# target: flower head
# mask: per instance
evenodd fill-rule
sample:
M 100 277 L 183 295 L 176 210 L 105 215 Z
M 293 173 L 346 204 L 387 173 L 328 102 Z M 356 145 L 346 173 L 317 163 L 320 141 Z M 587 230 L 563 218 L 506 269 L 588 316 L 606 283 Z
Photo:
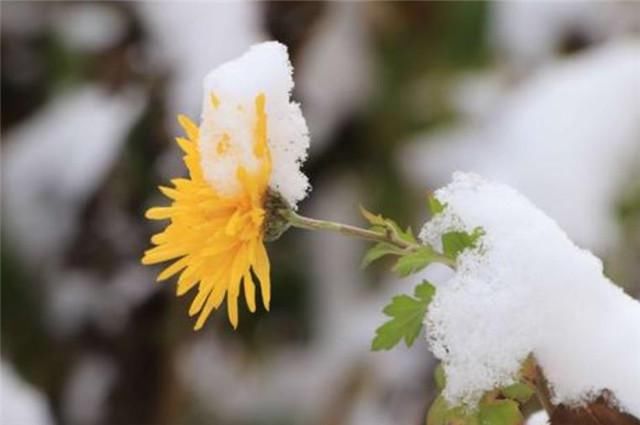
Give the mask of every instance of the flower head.
M 293 208 L 308 192 L 308 181 L 299 168 L 305 158 L 309 142 L 306 124 L 298 105 L 289 101 L 293 82 L 286 47 L 276 42 L 267 42 L 255 46 L 242 56 L 215 69 L 205 78 L 203 109 L 200 127 L 184 116 L 180 116 L 179 121 L 187 137 L 178 137 L 177 142 L 185 154 L 184 160 L 190 176 L 172 180 L 173 187 L 160 187 L 161 192 L 172 201 L 170 206 L 150 208 L 146 214 L 147 219 L 170 220 L 169 225 L 150 240 L 156 246 L 146 251 L 142 260 L 143 264 L 174 261 L 158 275 L 158 280 L 164 280 L 178 274 L 177 294 L 182 295 L 193 288 L 198 289 L 188 314 L 198 316 L 194 329 L 200 329 L 213 310 L 219 308 L 226 297 L 228 317 L 235 329 L 238 323 L 238 298 L 242 289 L 249 311 L 256 310 L 255 287 L 259 281 L 264 307 L 268 310 L 270 301 L 270 264 L 264 244 L 269 191 L 276 192 Z

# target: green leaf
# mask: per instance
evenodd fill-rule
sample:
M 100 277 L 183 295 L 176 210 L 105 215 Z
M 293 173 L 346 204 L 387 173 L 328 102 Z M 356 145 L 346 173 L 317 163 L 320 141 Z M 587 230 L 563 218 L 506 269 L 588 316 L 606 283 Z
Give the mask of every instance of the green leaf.
M 432 404 L 427 415 L 426 425 L 478 425 L 480 424 L 477 413 L 472 411 L 466 410 L 463 406 L 453 407 L 449 406 L 443 396 L 439 395 Z
M 437 367 L 435 368 L 434 373 L 434 378 L 436 385 L 436 386 L 439 391 L 442 391 L 446 385 L 446 375 L 442 363 L 439 363 Z
M 398 238 L 404 241 L 415 244 L 417 241 L 410 227 L 403 231 L 401 227 L 393 220 L 386 218 L 379 214 L 374 214 L 364 208 L 365 207 L 360 206 L 361 213 L 364 217 L 371 225 L 370 229 L 379 232 L 391 232 Z
M 361 213 L 364 217 L 371 225 L 375 226 L 379 226 L 386 227 L 386 223 L 384 218 L 379 214 L 377 215 L 370 212 L 363 207 L 361 205 L 360 208 Z
M 437 254 L 430 246 L 422 246 L 416 250 L 399 258 L 392 270 L 397 273 L 402 277 L 404 277 L 417 272 L 421 270 L 436 259 Z
M 466 248 L 474 248 L 479 239 L 484 233 L 483 229 L 478 227 L 471 233 L 460 231 L 453 231 L 443 234 L 441 238 L 443 246 L 443 253 L 448 257 L 455 260 L 459 254 Z
M 431 284 L 425 280 L 414 288 L 414 296 L 424 302 L 428 305 L 431 301 L 435 293 L 435 287 Z
M 362 261 L 361 266 L 363 268 L 365 268 L 374 261 L 378 260 L 386 255 L 393 254 L 399 255 L 403 252 L 398 248 L 393 246 L 387 243 L 381 243 L 376 244 L 367 251 Z
M 392 231 L 398 238 L 406 242 L 413 243 L 418 243 L 413 233 L 411 227 L 407 227 L 407 228 L 404 232 L 398 224 L 394 221 L 390 219 L 384 219 L 388 229 Z
M 480 403 L 478 416 L 480 421 L 480 425 L 520 425 L 525 421 L 519 409 L 518 403 L 512 400 L 493 400 L 485 403 Z
M 376 335 L 372 343 L 372 350 L 377 351 L 391 349 L 403 339 L 408 347 L 412 345 L 419 334 L 421 330 L 424 318 L 429 304 L 435 293 L 435 288 L 429 283 L 425 281 L 415 288 L 414 294 L 415 298 L 408 295 L 401 295 L 393 297 L 390 303 L 384 308 L 383 312 L 392 319 L 376 329 Z
M 509 399 L 515 400 L 521 404 L 523 404 L 530 400 L 535 393 L 535 389 L 530 385 L 523 382 L 519 382 L 503 388 L 500 390 L 503 396 Z
M 442 204 L 436 197 L 431 194 L 428 197 L 427 201 L 427 205 L 430 212 L 431 212 L 432 216 L 434 216 L 442 212 L 447 204 Z

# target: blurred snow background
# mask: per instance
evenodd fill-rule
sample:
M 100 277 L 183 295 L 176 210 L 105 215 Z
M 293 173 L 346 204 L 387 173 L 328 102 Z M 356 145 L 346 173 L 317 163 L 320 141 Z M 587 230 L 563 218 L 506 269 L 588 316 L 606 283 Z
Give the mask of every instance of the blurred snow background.
M 138 259 L 155 227 L 141 218 L 145 208 L 159 201 L 155 186 L 183 172 L 172 138 L 176 133 L 175 114 L 197 115 L 203 75 L 215 65 L 239 54 L 255 41 L 275 38 L 289 46 L 296 71 L 296 97 L 301 103 L 312 134 L 312 155 L 306 169 L 315 190 L 301 208 L 305 214 L 358 223 L 358 203 L 418 227 L 425 218 L 424 195 L 449 180 L 454 169 L 474 170 L 515 186 L 561 224 L 574 240 L 604 257 L 608 273 L 636 297 L 640 292 L 640 6 L 631 2 L 361 3 L 112 3 L 2 2 L 2 372 L 0 379 L 2 424 L 420 424 L 433 393 L 431 374 L 434 365 L 424 342 L 380 354 L 368 351 L 375 328 L 384 320 L 380 309 L 393 293 L 412 291 L 412 282 L 394 280 L 382 265 L 362 273 L 358 264 L 366 245 L 331 235 L 291 232 L 269 247 L 273 263 L 273 305 L 270 314 L 243 315 L 238 333 L 229 331 L 223 312 L 200 333 L 194 334 L 184 313 L 189 300 L 174 298 L 172 284 L 154 285 L 154 270 L 139 267 Z

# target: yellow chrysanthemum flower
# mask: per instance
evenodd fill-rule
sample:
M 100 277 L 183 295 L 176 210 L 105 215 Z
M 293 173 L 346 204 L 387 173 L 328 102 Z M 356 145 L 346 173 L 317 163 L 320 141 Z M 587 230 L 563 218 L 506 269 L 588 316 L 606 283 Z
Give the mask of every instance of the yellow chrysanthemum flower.
M 262 43 L 235 61 L 226 64 L 211 73 L 205 81 L 205 101 L 200 128 L 185 115 L 178 118 L 187 136 L 176 139 L 185 154 L 184 160 L 190 176 L 172 180 L 173 187 L 160 187 L 161 192 L 172 201 L 171 206 L 150 208 L 145 217 L 154 220 L 170 220 L 170 225 L 150 239 L 154 247 L 145 252 L 142 264 L 153 264 L 168 261 L 174 262 L 159 274 L 158 280 L 165 280 L 179 273 L 176 293 L 181 296 L 194 287 L 198 289 L 189 311 L 190 316 L 199 315 L 195 325 L 196 330 L 201 328 L 211 313 L 227 299 L 228 318 L 235 329 L 238 323 L 238 298 L 242 289 L 250 312 L 256 311 L 255 287 L 258 280 L 265 310 L 270 308 L 270 265 L 264 243 L 269 189 L 282 194 L 282 199 L 294 205 L 306 193 L 307 181 L 298 169 L 308 144 L 306 126 L 297 105 L 289 102 L 289 92 L 292 86 L 290 67 L 284 46 L 277 43 Z M 273 68 L 267 77 L 255 75 L 257 62 Z M 295 133 L 284 127 L 298 125 Z M 290 146 L 299 145 L 293 156 Z M 274 174 L 274 166 L 280 169 Z

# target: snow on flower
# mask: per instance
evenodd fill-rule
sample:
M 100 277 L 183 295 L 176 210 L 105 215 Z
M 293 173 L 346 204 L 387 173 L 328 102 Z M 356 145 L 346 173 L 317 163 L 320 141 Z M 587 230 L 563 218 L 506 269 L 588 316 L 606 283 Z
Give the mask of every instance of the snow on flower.
M 436 197 L 446 205 L 444 211 L 426 224 L 421 234 L 423 241 L 433 243 L 445 231 L 455 228 L 469 231 L 480 225 L 486 232 L 478 248 L 463 253 L 458 259 L 458 270 L 448 281 L 439 283 L 426 319 L 427 336 L 434 354 L 443 361 L 448 381 L 443 395 L 451 402 L 475 403 L 483 391 L 512 383 L 522 362 L 532 352 L 548 380 L 555 403 L 574 405 L 589 401 L 606 390 L 611 393 L 621 409 L 640 418 L 640 303 L 629 296 L 604 275 L 601 261 L 588 251 L 578 248 L 556 223 L 514 190 L 504 185 L 486 181 L 476 175 L 456 173 L 452 183 L 436 192 Z
M 150 264 L 174 260 L 158 277 L 160 281 L 179 273 L 177 292 L 180 296 L 197 286 L 198 290 L 189 311 L 189 315 L 199 315 L 194 328 L 200 329 L 212 311 L 220 307 L 226 297 L 229 321 L 236 328 L 238 323 L 237 301 L 242 285 L 248 309 L 255 312 L 255 280 L 259 280 L 264 308 L 268 310 L 270 299 L 269 261 L 264 244 L 264 230 L 266 225 L 268 190 L 276 192 L 293 207 L 306 195 L 309 185 L 306 177 L 300 170 L 301 162 L 305 159 L 309 141 L 306 124 L 298 105 L 289 100 L 293 85 L 292 71 L 285 46 L 273 41 L 254 46 L 244 55 L 213 70 L 204 80 L 203 111 L 199 127 L 184 115 L 178 119 L 187 135 L 176 140 L 185 153 L 184 159 L 190 177 L 171 180 L 174 187 L 159 188 L 172 202 L 171 206 L 151 208 L 146 215 L 153 220 L 170 220 L 170 224 L 160 233 L 153 236 L 152 241 L 155 246 L 144 253 L 143 264 Z

